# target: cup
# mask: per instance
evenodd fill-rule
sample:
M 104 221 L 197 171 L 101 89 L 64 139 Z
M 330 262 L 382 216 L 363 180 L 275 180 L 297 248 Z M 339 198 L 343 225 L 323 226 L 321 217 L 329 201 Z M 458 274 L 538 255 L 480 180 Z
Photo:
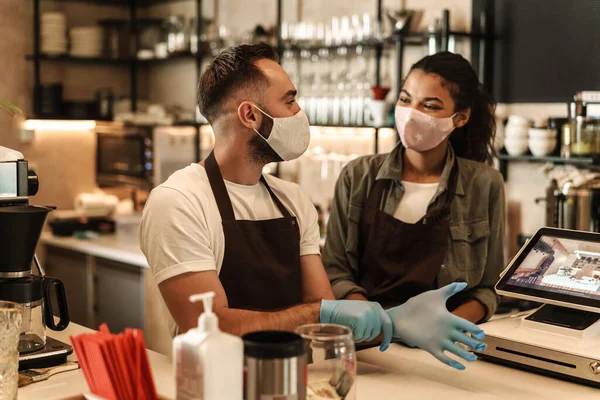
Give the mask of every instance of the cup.
M 297 328 L 296 332 L 305 340 L 309 364 L 307 380 L 307 400 L 318 400 L 330 398 L 341 398 L 347 400 L 354 400 L 356 396 L 356 378 L 357 374 L 355 348 L 351 329 L 344 326 L 332 324 L 309 324 Z
M 246 334 L 242 338 L 244 342 L 245 372 L 245 399 L 250 400 L 279 399 L 289 399 L 306 400 L 306 387 L 305 378 L 306 362 L 305 345 L 302 337 L 291 332 L 277 331 L 258 331 Z
M 18 377 L 18 359 L 19 355 L 18 348 L 22 318 L 22 308 L 18 303 L 4 301 L 0 301 L 0 399 L 17 399 Z
M 386 125 L 387 113 L 387 103 L 383 100 L 372 100 L 372 98 L 369 102 L 369 107 L 371 111 L 371 116 L 372 120 L 371 122 L 373 127 L 381 127 Z

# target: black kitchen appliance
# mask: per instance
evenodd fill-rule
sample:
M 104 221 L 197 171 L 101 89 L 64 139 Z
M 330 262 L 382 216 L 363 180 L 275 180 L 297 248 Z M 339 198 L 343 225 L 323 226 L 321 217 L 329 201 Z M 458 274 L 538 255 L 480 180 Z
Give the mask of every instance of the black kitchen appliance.
M 54 208 L 30 205 L 29 198 L 38 192 L 38 177 L 33 171 L 29 171 L 27 160 L 0 161 L 0 300 L 11 301 L 22 305 L 23 318 L 19 343 L 19 369 L 47 367 L 64 363 L 68 355 L 72 353 L 72 346 L 46 337 L 46 327 L 56 331 L 64 330 L 68 326 L 69 316 L 63 283 L 57 279 L 46 276 L 35 255 L 35 250 L 47 217 Z M 33 274 L 31 264 L 35 261 L 39 274 Z M 53 313 L 55 307 L 59 318 L 55 320 Z

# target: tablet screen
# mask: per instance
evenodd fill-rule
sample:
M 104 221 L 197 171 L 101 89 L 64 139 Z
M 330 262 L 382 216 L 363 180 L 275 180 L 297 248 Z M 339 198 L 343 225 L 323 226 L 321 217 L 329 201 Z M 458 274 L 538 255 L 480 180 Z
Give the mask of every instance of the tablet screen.
M 525 246 L 523 250 L 513 262 L 510 268 L 497 285 L 497 289 L 502 291 L 522 294 L 537 298 L 542 302 L 547 299 L 563 302 L 595 307 L 600 307 L 600 235 L 595 233 L 577 232 L 548 228 L 544 228 L 537 233 Z

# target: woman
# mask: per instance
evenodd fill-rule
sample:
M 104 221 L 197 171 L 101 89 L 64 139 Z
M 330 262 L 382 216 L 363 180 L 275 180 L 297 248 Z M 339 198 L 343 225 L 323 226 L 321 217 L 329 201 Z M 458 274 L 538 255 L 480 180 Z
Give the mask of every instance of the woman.
M 349 163 L 339 177 L 332 206 L 323 258 L 336 298 L 377 301 L 387 308 L 401 304 L 419 293 L 457 281 L 467 282 L 467 288 L 450 299 L 447 306 L 454 314 L 476 323 L 485 321 L 496 311 L 498 300 L 493 288 L 504 266 L 503 253 L 504 221 L 504 189 L 502 176 L 491 167 L 495 129 L 494 115 L 495 103 L 491 95 L 485 92 L 469 62 L 459 55 L 443 52 L 423 58 L 413 66 L 404 82 L 395 110 L 395 120 L 401 143 L 390 153 L 362 157 Z

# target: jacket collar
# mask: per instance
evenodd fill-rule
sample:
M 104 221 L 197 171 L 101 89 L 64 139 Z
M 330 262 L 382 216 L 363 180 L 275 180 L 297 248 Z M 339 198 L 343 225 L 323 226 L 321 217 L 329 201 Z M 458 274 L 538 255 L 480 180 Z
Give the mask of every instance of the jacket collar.
M 403 162 L 403 156 L 405 149 L 403 145 L 400 142 L 387 156 L 377 174 L 376 180 L 384 179 L 393 180 L 400 184 L 402 174 Z M 452 147 L 449 143 L 444 168 L 440 180 L 440 188 L 443 191 L 447 191 L 450 174 L 455 164 L 456 157 Z M 464 189 L 460 173 L 457 180 L 456 194 L 461 196 L 465 195 Z

